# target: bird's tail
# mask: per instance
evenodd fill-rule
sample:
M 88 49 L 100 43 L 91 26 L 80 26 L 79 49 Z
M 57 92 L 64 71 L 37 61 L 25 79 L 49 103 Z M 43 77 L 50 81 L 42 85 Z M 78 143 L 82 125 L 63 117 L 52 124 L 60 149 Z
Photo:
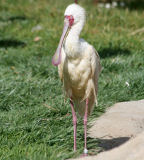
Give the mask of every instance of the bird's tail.
M 74 102 L 75 109 L 76 109 L 81 117 L 83 117 L 85 113 L 86 101 L 87 100 L 81 100 L 75 99 Z M 93 110 L 95 101 L 95 96 L 96 95 L 92 94 L 91 95 L 88 99 L 88 117 L 90 115 Z
M 74 101 L 75 107 L 78 112 L 80 116 L 84 116 L 86 104 L 86 100 L 88 97 L 88 116 L 90 115 L 94 107 L 94 103 L 96 103 L 97 106 L 97 87 L 96 89 L 94 83 L 92 79 L 91 78 L 88 82 L 87 87 L 85 94 L 86 95 L 82 98 L 84 99 L 79 100 L 81 99 L 74 99 Z

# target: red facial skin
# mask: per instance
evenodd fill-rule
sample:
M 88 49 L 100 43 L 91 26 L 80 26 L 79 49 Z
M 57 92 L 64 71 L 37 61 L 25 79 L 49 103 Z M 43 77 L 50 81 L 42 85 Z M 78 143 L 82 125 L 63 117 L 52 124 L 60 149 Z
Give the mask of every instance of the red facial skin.
M 69 26 L 71 27 L 73 25 L 74 21 L 74 18 L 71 14 L 70 16 L 66 15 L 65 18 L 67 18 L 69 21 Z

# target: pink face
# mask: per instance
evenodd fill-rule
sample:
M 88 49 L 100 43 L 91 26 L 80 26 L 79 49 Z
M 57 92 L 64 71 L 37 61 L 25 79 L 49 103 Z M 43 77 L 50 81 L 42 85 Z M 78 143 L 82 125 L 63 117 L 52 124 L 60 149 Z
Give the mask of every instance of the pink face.
M 65 18 L 66 19 L 70 20 L 69 21 L 69 26 L 71 27 L 73 25 L 74 21 L 74 18 L 71 14 L 70 16 L 66 15 Z
M 68 30 L 71 28 L 74 22 L 74 17 L 71 15 L 67 15 L 65 16 L 64 25 L 63 32 L 61 38 L 57 49 L 52 59 L 52 64 L 56 66 L 60 64 L 61 62 L 61 50 L 63 43 L 64 40 L 66 35 L 67 35 Z

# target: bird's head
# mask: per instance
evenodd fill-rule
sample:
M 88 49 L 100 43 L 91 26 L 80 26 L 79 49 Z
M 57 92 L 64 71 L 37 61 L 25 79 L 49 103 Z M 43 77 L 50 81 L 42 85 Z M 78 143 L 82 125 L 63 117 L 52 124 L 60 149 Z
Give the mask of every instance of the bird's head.
M 55 54 L 54 55 L 52 60 L 52 64 L 56 66 L 60 64 L 61 62 L 61 49 L 64 41 L 68 35 L 69 31 L 76 25 L 81 23 L 80 22 L 84 23 L 85 21 L 85 11 L 82 7 L 77 4 L 72 4 L 68 6 L 65 11 L 64 16 L 64 26 L 62 35 L 57 49 Z
M 84 21 L 85 19 L 85 11 L 80 5 L 76 4 L 73 4 L 69 5 L 66 9 L 64 15 L 66 20 L 67 19 L 69 22 L 70 27 L 71 27 L 81 21 Z

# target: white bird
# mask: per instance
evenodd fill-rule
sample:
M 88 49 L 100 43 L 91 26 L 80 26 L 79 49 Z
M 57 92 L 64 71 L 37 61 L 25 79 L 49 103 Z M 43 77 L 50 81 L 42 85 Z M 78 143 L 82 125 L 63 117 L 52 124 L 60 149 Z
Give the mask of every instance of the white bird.
M 86 139 L 87 135 L 86 133 L 87 127 L 87 116 L 92 112 L 95 101 L 97 104 L 98 81 L 99 74 L 101 69 L 100 60 L 99 56 L 94 47 L 79 37 L 85 23 L 86 16 L 85 11 L 80 5 L 76 4 L 70 4 L 66 9 L 64 15 L 65 19 L 64 20 L 64 27 L 63 31 L 58 47 L 54 56 L 52 60 L 53 65 L 58 66 L 58 70 L 60 78 L 63 83 L 65 92 L 68 98 L 70 98 L 70 102 L 72 111 L 73 118 L 74 132 L 74 152 L 76 149 L 76 131 L 77 119 L 75 111 L 76 109 L 80 115 L 84 117 L 84 132 L 85 140 L 84 153 L 86 156 L 88 152 L 87 147 L 87 143 Z

